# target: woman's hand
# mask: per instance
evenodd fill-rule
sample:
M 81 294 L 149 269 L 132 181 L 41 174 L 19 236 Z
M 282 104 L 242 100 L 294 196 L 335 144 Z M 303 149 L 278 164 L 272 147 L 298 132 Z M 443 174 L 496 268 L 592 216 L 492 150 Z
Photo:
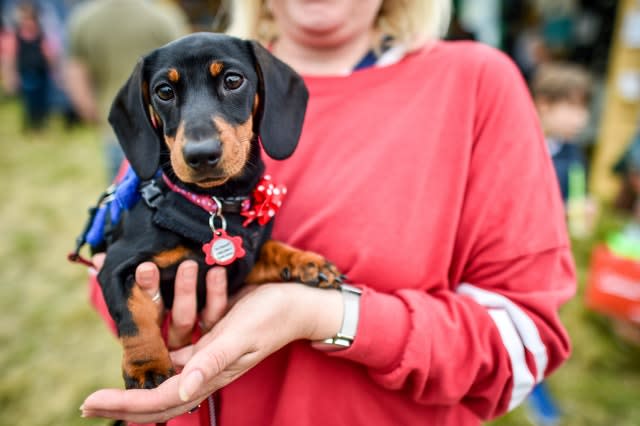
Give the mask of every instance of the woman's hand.
M 169 349 L 176 349 L 192 343 L 192 334 L 197 323 L 199 324 L 202 334 L 211 329 L 224 314 L 227 309 L 227 291 L 226 270 L 221 267 L 213 268 L 208 271 L 206 278 L 207 303 L 198 317 L 197 308 L 197 297 L 196 293 L 198 265 L 195 261 L 188 260 L 181 263 L 178 268 L 175 281 L 173 306 L 170 312 L 171 318 L 168 327 L 167 345 Z M 156 265 L 150 262 L 145 262 L 136 267 L 135 280 L 137 285 L 157 303 L 162 316 L 166 313 L 160 294 L 160 273 Z M 104 262 L 105 254 L 98 254 L 91 259 L 98 273 Z
M 221 267 L 213 268 L 208 271 L 206 278 L 207 303 L 198 317 L 197 306 L 197 288 L 198 266 L 195 261 L 187 260 L 180 264 L 177 271 L 174 290 L 174 300 L 171 312 L 171 319 L 168 330 L 167 343 L 169 349 L 176 349 L 192 343 L 192 334 L 197 323 L 200 327 L 203 334 L 212 328 L 215 324 L 224 314 L 227 308 L 227 286 L 225 269 Z M 160 278 L 159 271 L 156 265 L 150 262 L 146 262 L 139 265 L 136 270 L 136 282 L 152 299 L 157 300 L 164 312 L 160 296 L 159 283 Z
M 97 391 L 86 399 L 82 407 L 83 417 L 106 417 L 141 423 L 161 422 L 187 411 L 196 406 L 210 394 L 230 383 L 265 358 L 290 342 L 301 339 L 318 340 L 327 338 L 336 334 L 340 327 L 343 313 L 342 297 L 339 291 L 311 288 L 296 283 L 263 284 L 239 299 L 225 316 L 197 343 L 173 352 L 172 357 L 176 366 L 184 366 L 183 371 L 152 390 L 126 390 L 108 389 Z

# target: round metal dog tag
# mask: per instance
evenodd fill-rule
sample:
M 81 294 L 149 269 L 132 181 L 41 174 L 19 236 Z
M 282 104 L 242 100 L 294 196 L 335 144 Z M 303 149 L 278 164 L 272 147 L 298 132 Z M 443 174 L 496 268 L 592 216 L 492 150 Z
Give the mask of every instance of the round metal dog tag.
M 206 256 L 205 260 L 208 265 L 220 265 L 224 266 L 233 263 L 235 260 L 244 256 L 245 252 L 242 246 L 242 238 L 230 236 L 223 230 L 218 230 L 211 241 L 203 246 L 203 250 Z
M 231 241 L 227 239 L 218 239 L 212 244 L 211 251 L 211 255 L 217 263 L 224 263 L 234 259 L 236 250 L 235 251 L 235 247 Z

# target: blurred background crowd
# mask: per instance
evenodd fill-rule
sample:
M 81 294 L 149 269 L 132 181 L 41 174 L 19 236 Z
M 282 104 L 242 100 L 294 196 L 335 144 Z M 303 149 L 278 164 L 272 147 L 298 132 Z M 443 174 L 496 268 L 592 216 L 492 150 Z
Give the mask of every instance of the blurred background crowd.
M 448 40 L 476 40 L 502 49 L 515 61 L 530 87 L 567 209 L 567 219 L 581 273 L 577 307 L 569 308 L 569 324 L 580 360 L 580 349 L 600 345 L 592 339 L 606 338 L 604 346 L 620 345 L 615 356 L 637 358 L 640 346 L 640 0 L 456 0 Z M 224 31 L 231 1 L 163 0 L 0 0 L 0 133 L 2 146 L 17 150 L 19 145 L 45 140 L 73 139 L 81 128 L 83 140 L 92 139 L 100 156 L 92 159 L 91 170 L 102 184 L 108 183 L 116 173 L 123 156 L 105 119 L 111 101 L 141 54 L 192 31 Z M 567 392 L 571 387 L 551 382 L 552 392 L 531 403 L 528 421 L 549 425 L 558 420 L 552 413 L 581 409 Z M 640 424 L 640 411 L 611 403 L 605 410 L 622 410 L 622 417 L 602 413 L 580 421 L 562 420 L 563 424 Z M 570 374 L 591 374 L 584 369 L 597 368 L 601 359 L 611 360 L 613 356 L 604 349 L 565 369 Z M 640 383 L 640 366 L 626 359 L 612 368 L 620 370 L 619 379 Z M 8 385 L 0 385 L 0 412 L 13 406 Z M 2 174 L 14 180 L 5 160 Z M 577 329 L 590 326 L 596 331 L 586 335 Z M 4 257 L 13 252 L 8 247 L 0 252 Z M 601 423 L 599 419 L 616 419 L 615 423 Z M 88 205 L 91 199 L 85 197 L 78 205 Z

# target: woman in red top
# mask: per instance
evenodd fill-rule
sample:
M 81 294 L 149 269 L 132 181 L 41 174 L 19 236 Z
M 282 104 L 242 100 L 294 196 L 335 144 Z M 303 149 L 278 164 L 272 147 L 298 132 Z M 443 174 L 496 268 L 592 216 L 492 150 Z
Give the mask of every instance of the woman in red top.
M 570 342 L 558 318 L 558 309 L 575 291 L 574 269 L 564 223 L 562 201 L 528 91 L 515 65 L 499 51 L 476 43 L 437 41 L 449 13 L 449 2 L 442 0 L 397 2 L 392 0 L 340 1 L 273 0 L 268 2 L 236 2 L 232 31 L 246 37 L 257 37 L 304 76 L 311 96 L 300 145 L 292 158 L 281 163 L 267 160 L 269 173 L 288 187 L 288 196 L 275 222 L 274 237 L 301 248 L 317 251 L 335 262 L 358 290 L 320 290 L 293 284 L 268 284 L 246 293 L 225 315 L 225 276 L 217 269 L 209 272 L 209 304 L 199 319 L 208 332 L 197 343 L 173 352 L 174 362 L 185 369 L 154 390 L 101 390 L 86 398 L 82 415 L 120 418 L 139 423 L 167 420 L 202 403 L 198 412 L 177 417 L 168 424 L 277 425 L 474 425 L 515 408 L 540 381 L 568 358 Z M 178 280 L 169 345 L 177 346 L 188 337 L 196 320 L 192 264 L 185 262 Z M 157 294 L 157 269 L 145 263 L 138 268 L 138 283 L 152 295 Z

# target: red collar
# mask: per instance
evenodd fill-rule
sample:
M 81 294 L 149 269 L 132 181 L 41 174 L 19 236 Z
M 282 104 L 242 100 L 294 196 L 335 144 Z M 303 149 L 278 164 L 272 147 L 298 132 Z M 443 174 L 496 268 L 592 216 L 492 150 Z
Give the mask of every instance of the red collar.
M 283 198 L 287 191 L 285 186 L 281 185 L 275 185 L 271 180 L 270 175 L 265 175 L 258 183 L 252 194 L 251 199 L 245 198 L 238 198 L 233 201 L 241 203 L 240 214 L 246 218 L 242 225 L 246 227 L 256 219 L 260 225 L 265 225 L 277 212 L 281 206 Z M 171 190 L 183 196 L 185 199 L 212 214 L 216 213 L 219 205 L 225 205 L 214 197 L 194 193 L 179 187 L 168 179 L 163 173 L 162 177 L 164 181 Z

